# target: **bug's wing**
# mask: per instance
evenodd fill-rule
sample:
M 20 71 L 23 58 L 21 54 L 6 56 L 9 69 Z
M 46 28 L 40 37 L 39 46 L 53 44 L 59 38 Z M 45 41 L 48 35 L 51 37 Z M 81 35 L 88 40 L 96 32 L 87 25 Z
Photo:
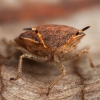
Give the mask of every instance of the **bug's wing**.
M 47 47 L 54 48 L 58 48 L 63 45 L 66 44 L 66 43 L 72 35 L 73 34 L 69 33 L 66 31 L 59 30 L 58 32 L 56 31 L 52 31 L 51 34 L 49 34 L 43 38 L 44 42 L 47 46 Z
M 72 35 L 76 33 L 78 30 L 74 28 L 69 26 L 59 25 L 42 25 L 44 26 L 40 26 L 36 27 L 36 28 L 42 36 L 45 44 L 48 46 L 46 47 L 57 48 L 58 48 L 66 43 Z

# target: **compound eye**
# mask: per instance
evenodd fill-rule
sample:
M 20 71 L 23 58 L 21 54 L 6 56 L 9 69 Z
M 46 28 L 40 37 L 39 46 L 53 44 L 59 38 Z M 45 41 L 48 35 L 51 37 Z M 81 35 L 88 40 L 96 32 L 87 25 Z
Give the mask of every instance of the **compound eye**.
M 75 34 L 78 35 L 79 35 L 79 31 Z
M 35 30 L 35 33 L 38 33 L 38 30 Z

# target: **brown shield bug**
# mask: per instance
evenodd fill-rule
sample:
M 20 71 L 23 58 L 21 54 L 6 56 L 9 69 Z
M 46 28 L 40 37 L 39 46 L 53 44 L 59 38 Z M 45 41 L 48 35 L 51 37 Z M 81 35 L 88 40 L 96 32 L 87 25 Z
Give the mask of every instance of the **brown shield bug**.
M 40 25 L 42 26 L 38 26 L 35 28 L 24 28 L 24 30 L 28 30 L 20 35 L 19 37 L 15 39 L 16 45 L 17 43 L 16 49 L 22 51 L 23 54 L 20 56 L 18 66 L 18 72 L 17 77 L 9 79 L 12 80 L 16 80 L 22 76 L 22 62 L 23 58 L 26 58 L 34 60 L 38 62 L 43 62 L 51 60 L 53 60 L 58 68 L 61 70 L 62 74 L 57 77 L 48 88 L 47 95 L 48 95 L 51 89 L 66 75 L 66 72 L 65 67 L 60 60 L 61 55 L 64 55 L 65 53 L 69 53 L 69 51 L 71 51 L 75 48 L 77 44 L 85 35 L 83 31 L 87 30 L 90 26 L 88 26 L 84 28 L 81 30 L 79 30 L 75 28 L 69 26 L 59 25 Z M 88 54 L 88 50 L 89 49 L 85 48 L 81 50 L 80 50 L 73 55 L 72 55 L 68 57 L 64 60 L 69 60 L 80 56 L 85 53 Z M 90 61 L 91 66 L 94 67 L 94 66 L 89 55 L 88 56 L 88 57 Z

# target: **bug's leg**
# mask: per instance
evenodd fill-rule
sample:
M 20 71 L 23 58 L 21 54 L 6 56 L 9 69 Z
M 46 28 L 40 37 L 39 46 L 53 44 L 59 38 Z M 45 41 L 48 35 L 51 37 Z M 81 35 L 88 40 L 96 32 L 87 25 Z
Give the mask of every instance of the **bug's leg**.
M 9 59 L 13 56 L 11 55 L 15 55 L 14 54 L 17 50 L 16 46 L 17 48 L 17 46 L 14 42 L 10 40 L 9 43 L 11 45 L 15 47 L 13 51 L 6 57 L 3 58 L 5 59 Z
M 64 66 L 65 65 L 62 65 L 58 57 L 55 55 L 54 58 L 56 65 L 62 72 L 62 74 L 57 77 L 50 85 L 48 88 L 47 96 L 48 94 L 49 96 L 49 93 L 54 86 L 66 75 L 66 70 Z
M 24 54 L 20 56 L 18 66 L 18 70 L 17 77 L 13 78 L 10 78 L 10 80 L 16 80 L 20 78 L 21 78 L 22 74 L 22 64 L 23 58 L 26 58 L 34 60 L 40 62 L 44 62 L 50 59 L 50 56 L 44 57 L 40 57 L 36 55 L 24 53 Z M 21 49 L 21 48 L 20 47 L 20 49 Z M 24 50 L 24 49 L 23 48 L 23 50 Z
M 88 49 L 86 48 L 83 49 L 76 53 L 76 57 L 77 55 L 78 57 L 84 55 L 82 54 L 86 54 L 89 60 L 90 65 L 93 69 L 95 67 L 93 63 Z
M 10 78 L 10 80 L 15 80 L 19 79 L 22 75 L 22 60 L 25 56 L 25 54 L 23 54 L 22 56 L 21 54 L 18 65 L 18 70 L 17 77 L 15 78 Z
M 68 60 L 76 58 L 82 56 L 84 54 L 86 54 L 89 60 L 89 62 L 91 66 L 91 67 L 95 67 L 93 63 L 89 52 L 89 48 L 85 47 L 84 49 L 78 51 L 74 54 L 65 58 L 65 60 Z
M 14 52 L 15 53 L 17 49 L 15 48 L 7 57 L 3 57 L 6 59 L 10 59 L 12 56 L 13 54 L 14 56 Z
M 29 52 L 25 49 L 22 47 L 18 46 L 15 48 L 23 53 L 23 54 L 26 53 L 28 54 Z
M 85 53 L 87 54 L 91 67 L 94 68 L 95 66 L 93 63 L 89 52 Z
M 6 57 L 5 57 L 0 54 L 0 56 L 4 59 L 10 59 L 12 56 L 16 51 L 16 49 L 15 49 Z
M 12 45 L 16 48 L 6 57 L 5 57 L 0 54 L 0 56 L 4 59 L 9 59 L 13 56 L 11 55 L 15 55 L 14 54 L 17 50 L 21 50 L 23 52 L 27 52 L 24 50 L 19 48 L 23 48 L 16 45 L 18 44 L 16 44 L 10 40 L 9 42 L 11 46 Z M 6 44 L 7 44 L 7 43 L 6 42 Z
M 10 45 L 16 46 L 15 47 L 15 49 L 6 57 L 5 57 L 1 55 L 3 59 L 10 59 L 15 52 L 17 51 L 16 44 L 14 44 L 10 39 Z M 6 42 L 6 44 L 7 44 L 7 43 Z
M 5 59 L 9 59 L 13 56 L 11 55 L 15 55 L 13 54 L 18 50 L 22 51 L 23 53 L 27 53 L 29 52 L 24 49 L 24 48 L 16 46 L 14 50 L 6 57 L 1 56 Z

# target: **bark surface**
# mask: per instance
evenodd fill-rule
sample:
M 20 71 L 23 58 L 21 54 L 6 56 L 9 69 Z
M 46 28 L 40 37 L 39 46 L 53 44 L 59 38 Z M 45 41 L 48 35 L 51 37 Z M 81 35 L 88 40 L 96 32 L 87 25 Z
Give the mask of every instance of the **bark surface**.
M 60 74 L 61 74 L 59 70 L 52 62 L 46 63 L 37 63 L 33 61 L 26 59 L 23 60 L 23 74 L 22 78 L 11 82 L 9 79 L 12 77 L 16 76 L 17 72 L 17 68 L 18 58 L 20 54 L 17 52 L 12 58 L 8 60 L 4 60 L 2 56 L 0 56 L 0 95 L 0 100 L 100 100 L 100 67 L 98 66 L 94 68 L 91 68 L 89 64 L 89 62 L 86 56 L 80 57 L 80 58 L 76 60 L 68 61 L 64 63 L 62 63 L 66 66 L 67 74 L 52 90 L 49 95 L 50 96 L 46 96 L 47 88 L 54 79 Z M 11 51 L 9 49 L 5 49 L 9 52 Z M 93 62 L 95 61 L 94 59 Z

